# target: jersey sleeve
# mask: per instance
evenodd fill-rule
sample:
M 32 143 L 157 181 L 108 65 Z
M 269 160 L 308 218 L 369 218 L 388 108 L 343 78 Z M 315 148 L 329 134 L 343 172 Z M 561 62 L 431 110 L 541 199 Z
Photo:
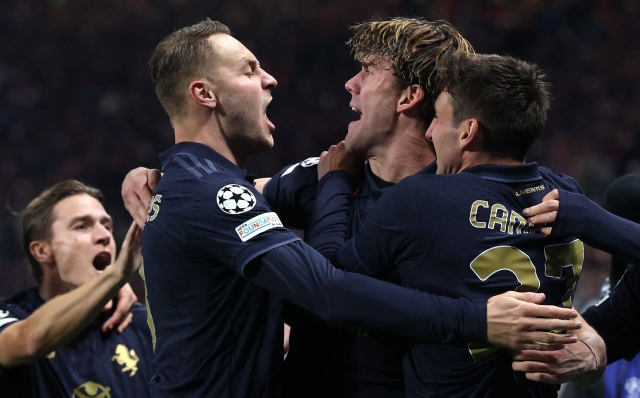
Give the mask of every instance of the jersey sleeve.
M 427 256 L 437 235 L 438 221 L 438 208 L 437 199 L 430 194 L 421 191 L 421 186 L 426 184 L 413 184 L 413 177 L 409 177 L 390 189 L 383 197 L 379 199 L 371 213 L 367 218 L 359 233 L 344 245 L 334 256 L 332 260 L 336 266 L 351 271 L 373 276 L 396 268 L 396 264 L 402 263 L 407 267 L 414 263 L 411 259 Z M 420 218 L 415 216 L 426 209 L 433 215 L 430 223 L 424 225 L 416 220 Z M 421 238 L 419 242 L 415 238 L 418 234 Z
M 334 268 L 329 261 L 300 240 L 269 251 L 252 262 L 246 269 L 246 275 L 250 281 L 280 295 L 307 310 L 315 313 L 329 322 L 357 323 L 372 328 L 398 334 L 421 337 L 429 341 L 442 343 L 486 341 L 486 301 L 475 301 L 463 298 L 456 299 L 434 295 L 398 286 L 361 275 Z
M 640 332 L 640 269 L 637 265 L 627 271 L 618 284 L 611 292 L 609 296 L 597 305 L 589 307 L 582 316 L 592 326 L 605 341 L 607 349 L 607 361 L 611 363 L 622 358 L 630 360 L 640 352 L 640 340 L 638 336 Z
M 346 243 L 349 227 L 349 214 L 350 200 L 357 186 L 355 177 L 344 171 L 333 171 L 328 173 L 320 180 L 310 227 L 305 237 L 306 242 L 326 258 L 331 259 L 336 252 Z
M 198 252 L 220 264 L 230 267 L 239 274 L 243 274 L 243 267 L 254 258 L 274 248 L 299 239 L 297 236 L 284 227 L 278 216 L 252 185 L 245 181 L 231 178 L 221 179 L 211 175 L 195 181 L 193 187 L 186 189 L 192 197 L 184 201 L 185 205 L 178 205 L 180 210 L 171 216 L 177 222 L 179 220 L 184 229 L 176 232 L 187 235 L 186 239 Z M 169 203 L 162 205 L 169 208 Z
M 269 204 L 280 217 L 284 225 L 298 229 L 307 229 L 310 223 L 316 195 L 318 181 L 317 166 L 319 158 L 309 158 L 301 162 L 286 167 L 270 179 L 263 189 L 264 196 Z
M 559 190 L 560 198 L 560 203 L 556 219 L 550 236 L 575 236 L 591 246 L 609 253 L 621 256 L 629 262 L 640 265 L 640 243 L 637 238 L 640 234 L 640 225 L 610 213 L 582 195 Z
M 11 305 L 7 305 L 3 303 L 0 303 L 0 334 L 8 327 L 13 324 L 26 318 L 22 312 L 22 311 L 17 310 Z M 4 376 L 3 368 L 0 364 L 0 378 Z

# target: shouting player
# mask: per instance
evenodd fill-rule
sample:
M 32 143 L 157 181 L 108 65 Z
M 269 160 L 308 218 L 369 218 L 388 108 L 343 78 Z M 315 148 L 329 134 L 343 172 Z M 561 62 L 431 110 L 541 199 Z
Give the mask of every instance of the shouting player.
M 147 386 L 151 373 L 151 343 L 144 308 L 138 304 L 132 311 L 132 322 L 126 329 L 120 328 L 120 334 L 111 329 L 105 333 L 101 330 L 107 314 L 99 313 L 140 266 L 140 236 L 135 225 L 130 229 L 117 261 L 113 262 L 116 252 L 112 231 L 112 220 L 101 204 L 102 196 L 100 191 L 73 180 L 61 182 L 46 190 L 29 204 L 22 215 L 22 228 L 24 249 L 39 282 L 38 287 L 25 290 L 11 297 L 0 300 L 0 397 L 44 397 L 125 396 L 150 397 Z M 128 307 L 135 303 L 135 295 L 130 303 L 122 296 Z
M 270 290 L 329 320 L 355 322 L 396 333 L 423 336 L 431 341 L 449 342 L 485 340 L 487 334 L 485 302 L 438 297 L 337 270 L 285 228 L 241 167 L 248 156 L 271 147 L 273 125 L 266 116 L 266 109 L 277 81 L 261 68 L 255 56 L 229 34 L 228 27 L 218 22 L 208 20 L 172 33 L 158 45 L 149 64 L 159 99 L 170 116 L 177 144 L 161 155 L 164 176 L 154 193 L 145 230 L 143 250 L 150 317 L 155 346 L 155 372 L 150 385 L 153 396 L 271 396 L 275 393 L 282 354 L 282 323 L 279 300 Z M 540 324 L 576 328 L 575 321 L 546 320 Z M 555 342 L 573 342 L 576 337 L 559 337 L 541 332 Z M 573 310 L 548 311 L 554 316 L 573 316 Z M 509 324 L 507 330 L 518 329 Z
M 511 58 L 492 55 L 455 54 L 447 59 L 440 71 L 440 93 L 435 102 L 435 116 L 425 136 L 435 145 L 438 176 L 426 170 L 404 180 L 381 198 L 358 234 L 343 246 L 333 259 L 336 265 L 369 275 L 398 271 L 403 286 L 452 297 L 487 298 L 509 290 L 545 292 L 547 304 L 570 307 L 583 262 L 583 243 L 575 239 L 549 239 L 537 234 L 523 216 L 523 209 L 540 202 L 544 194 L 556 188 L 582 193 L 574 179 L 524 161 L 528 150 L 544 126 L 549 105 L 548 85 L 538 67 Z M 496 347 L 474 344 L 434 344 L 419 338 L 411 342 L 404 362 L 407 396 L 488 397 L 547 397 L 556 395 L 556 387 L 528 381 L 522 373 L 512 372 L 510 354 Z M 339 213 L 320 205 L 318 219 L 339 218 Z M 338 173 L 326 176 L 322 189 L 332 189 L 332 180 L 339 182 Z M 347 234 L 336 235 L 334 229 L 331 236 L 334 240 Z

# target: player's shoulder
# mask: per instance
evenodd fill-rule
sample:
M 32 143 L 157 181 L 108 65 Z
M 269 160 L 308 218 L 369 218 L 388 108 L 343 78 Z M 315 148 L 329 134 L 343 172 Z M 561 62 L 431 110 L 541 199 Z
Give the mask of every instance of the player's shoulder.
M 540 173 L 544 180 L 552 184 L 554 188 L 558 188 L 566 191 L 578 193 L 582 194 L 584 193 L 580 185 L 576 179 L 568 175 L 560 173 L 546 167 L 542 166 L 538 168 Z
M 39 295 L 37 288 L 31 288 L 19 292 L 10 296 L 0 298 L 0 331 L 5 325 L 28 318 L 43 302 Z

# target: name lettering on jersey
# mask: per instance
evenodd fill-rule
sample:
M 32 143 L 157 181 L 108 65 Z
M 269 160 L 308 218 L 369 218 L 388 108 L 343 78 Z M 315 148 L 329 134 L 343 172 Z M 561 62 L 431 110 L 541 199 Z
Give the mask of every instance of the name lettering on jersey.
M 116 361 L 119 365 L 123 366 L 122 372 L 126 372 L 130 371 L 130 377 L 134 376 L 138 370 L 137 363 L 139 362 L 139 358 L 133 349 L 130 350 L 125 346 L 119 343 L 116 347 L 115 354 L 110 361 Z
M 161 203 L 162 195 L 155 195 L 152 199 L 148 211 L 147 222 L 149 222 L 155 220 L 160 210 L 160 205 L 159 207 L 158 203 Z
M 110 388 L 94 382 L 89 381 L 74 389 L 73 392 L 72 398 L 111 398 L 110 392 Z
M 0 327 L 6 324 L 18 321 L 18 319 L 16 318 L 10 318 L 8 317 L 9 313 L 9 311 L 0 311 Z
M 476 228 L 498 229 L 509 234 L 535 233 L 533 225 L 527 222 L 525 218 L 514 210 L 509 211 L 505 206 L 499 203 L 495 203 L 490 207 L 488 201 L 480 200 L 475 200 L 471 206 L 469 220 L 471 225 Z
M 258 235 L 264 232 L 277 227 L 282 227 L 283 225 L 276 213 L 270 212 L 259 215 L 236 227 L 235 231 L 243 242 L 245 242 Z
M 545 190 L 545 186 L 543 185 L 539 185 L 541 186 L 532 187 L 524 189 L 525 190 L 516 191 L 515 194 L 517 197 L 528 194 L 536 192 L 540 192 Z

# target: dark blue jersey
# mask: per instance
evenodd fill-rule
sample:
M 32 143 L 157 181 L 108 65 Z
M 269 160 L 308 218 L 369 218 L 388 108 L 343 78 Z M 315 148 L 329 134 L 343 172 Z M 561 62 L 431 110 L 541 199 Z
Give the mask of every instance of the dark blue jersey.
M 378 396 L 391 397 L 404 397 L 404 379 L 402 360 L 404 341 L 400 337 L 354 325 L 342 324 L 330 324 L 290 303 L 285 303 L 286 319 L 292 327 L 290 337 L 290 352 L 284 365 L 283 382 L 285 397 L 360 397 L 365 398 Z M 307 226 L 306 242 L 328 258 L 344 244 L 344 240 L 350 238 L 359 232 L 361 226 L 379 198 L 394 185 L 377 179 L 367 163 L 364 181 L 353 195 L 355 181 L 347 172 L 333 172 L 332 183 L 338 178 L 342 182 L 342 187 L 325 187 L 324 183 L 329 178 L 321 180 L 318 186 L 315 204 L 321 205 L 319 211 L 312 213 L 312 226 Z M 284 188 L 310 185 L 311 181 L 295 175 L 288 179 L 280 178 L 279 182 L 282 191 L 289 192 L 301 191 L 301 188 Z M 392 272 L 374 276 L 387 282 L 399 283 L 397 272 Z M 423 172 L 435 173 L 435 163 Z M 272 195 L 270 200 L 277 200 L 286 195 L 281 192 L 280 196 Z M 330 209 L 329 215 L 322 213 L 320 209 Z
M 438 176 L 420 173 L 405 179 L 381 198 L 358 235 L 344 245 L 335 258 L 336 264 L 371 276 L 387 270 L 398 270 L 403 286 L 455 298 L 464 297 L 482 300 L 510 290 L 525 291 L 540 291 L 546 294 L 546 304 L 570 306 L 582 265 L 584 253 L 582 241 L 574 239 L 546 238 L 535 233 L 522 215 L 522 209 L 540 202 L 543 196 L 551 190 L 559 187 L 576 192 L 581 191 L 573 179 L 552 172 L 533 164 L 518 166 L 484 165 L 473 167 L 460 174 Z M 527 381 L 522 374 L 515 374 L 511 369 L 511 357 L 505 351 L 483 344 L 432 344 L 416 338 L 411 343 L 404 360 L 407 396 L 460 397 L 547 397 L 556 395 L 556 387 Z
M 148 382 L 151 376 L 151 359 L 152 353 L 151 340 L 146 322 L 146 312 L 143 306 L 136 305 L 133 310 L 133 321 L 122 334 L 112 331 L 104 335 L 100 328 L 110 314 L 102 314 L 74 339 L 43 358 L 26 365 L 8 368 L 0 367 L 0 398 L 14 398 L 107 397 L 150 397 Z M 21 292 L 11 297 L 0 300 L 0 332 L 15 322 L 25 319 L 44 303 L 36 287 Z
M 150 317 L 155 341 L 154 372 L 150 385 L 153 396 L 224 397 L 270 397 L 276 394 L 282 351 L 282 321 L 278 299 L 268 289 L 330 321 L 355 322 L 396 333 L 428 337 L 437 341 L 480 340 L 486 338 L 486 322 L 466 326 L 462 320 L 473 314 L 486 311 L 486 304 L 440 298 L 336 269 L 324 258 L 283 227 L 277 216 L 247 178 L 246 173 L 208 147 L 195 143 L 180 143 L 161 155 L 164 175 L 154 194 L 143 239 L 144 268 Z
M 640 289 L 640 244 L 638 240 L 640 233 L 640 225 L 610 213 L 600 207 L 586 197 L 560 190 L 560 204 L 556 220 L 552 230 L 552 236 L 564 236 L 575 235 L 591 246 L 621 257 L 636 265 L 625 273 L 608 297 L 596 305 L 589 308 L 584 312 L 583 317 L 604 339 L 607 349 L 607 359 L 609 364 L 622 358 L 630 360 L 640 352 Z
M 319 161 L 319 157 L 312 157 L 300 162 L 286 167 L 272 177 L 263 190 L 263 195 L 274 210 L 280 217 L 284 225 L 289 227 L 306 231 L 310 224 L 310 220 L 314 207 L 318 182 L 317 165 Z

